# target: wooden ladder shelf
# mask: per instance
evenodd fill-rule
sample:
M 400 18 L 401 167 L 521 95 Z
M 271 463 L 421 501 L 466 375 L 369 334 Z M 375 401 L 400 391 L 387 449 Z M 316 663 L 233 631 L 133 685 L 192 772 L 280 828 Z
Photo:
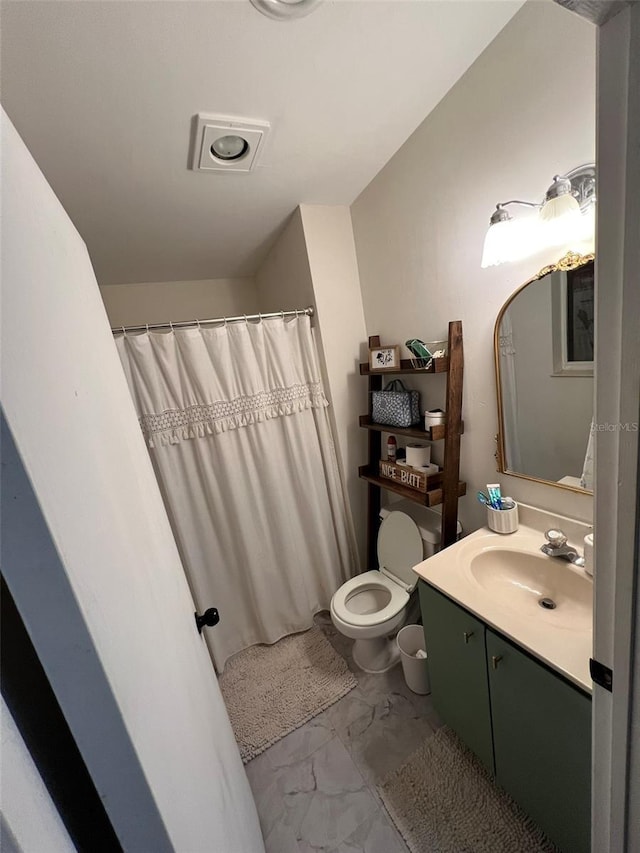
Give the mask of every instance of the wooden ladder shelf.
M 369 413 L 360 417 L 360 426 L 368 430 L 368 464 L 359 468 L 359 476 L 368 482 L 368 542 L 367 563 L 369 567 L 377 565 L 376 544 L 381 503 L 381 488 L 386 489 L 414 502 L 429 507 L 442 505 L 441 546 L 446 547 L 457 539 L 458 498 L 466 493 L 466 483 L 459 480 L 460 454 L 460 437 L 465 429 L 461 417 L 464 361 L 463 352 L 462 321 L 449 322 L 448 335 L 448 357 L 433 359 L 429 369 L 414 367 L 412 360 L 402 359 L 398 370 L 381 373 L 370 370 L 369 364 L 360 364 L 360 374 L 369 378 Z M 409 428 L 395 428 L 374 423 L 372 419 L 372 392 L 381 390 L 383 378 L 409 373 L 426 375 L 440 373 L 447 373 L 446 398 L 446 424 L 428 431 L 419 425 Z M 418 492 L 379 475 L 379 463 L 382 458 L 382 432 L 406 436 L 415 440 L 444 440 L 444 465 L 440 474 L 429 478 L 427 492 Z M 381 342 L 377 335 L 369 338 L 369 348 L 379 347 Z

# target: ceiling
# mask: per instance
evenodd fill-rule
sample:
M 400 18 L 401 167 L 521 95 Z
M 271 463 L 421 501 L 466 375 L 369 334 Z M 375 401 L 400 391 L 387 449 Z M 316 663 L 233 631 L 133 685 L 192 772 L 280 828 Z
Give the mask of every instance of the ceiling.
M 204 279 L 252 275 L 296 204 L 350 204 L 521 6 L 521 0 L 327 0 L 308 17 L 282 23 L 265 18 L 246 0 L 154 0 L 101 0 L 97 2 L 13 0 L 2 4 L 2 104 L 87 244 L 99 284 Z M 193 116 L 200 111 L 270 121 L 272 127 L 259 167 L 250 174 L 198 173 L 187 169 Z

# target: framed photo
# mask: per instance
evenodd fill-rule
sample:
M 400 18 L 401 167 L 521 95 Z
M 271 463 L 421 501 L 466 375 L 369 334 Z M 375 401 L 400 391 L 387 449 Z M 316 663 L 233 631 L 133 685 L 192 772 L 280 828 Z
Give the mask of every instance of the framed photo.
M 392 345 L 394 346 L 377 347 L 369 350 L 369 365 L 371 371 L 380 372 L 396 370 L 400 368 L 400 345 Z

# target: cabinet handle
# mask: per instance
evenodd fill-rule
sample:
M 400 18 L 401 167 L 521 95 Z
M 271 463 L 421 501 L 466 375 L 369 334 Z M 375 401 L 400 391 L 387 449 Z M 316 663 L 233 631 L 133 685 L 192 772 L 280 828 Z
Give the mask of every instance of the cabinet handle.
M 469 644 L 469 640 L 474 634 L 473 630 L 472 632 L 464 632 L 463 637 L 464 635 L 464 640 L 465 644 Z
M 492 663 L 492 668 L 497 671 L 499 662 L 503 659 L 501 655 L 493 655 L 491 659 Z

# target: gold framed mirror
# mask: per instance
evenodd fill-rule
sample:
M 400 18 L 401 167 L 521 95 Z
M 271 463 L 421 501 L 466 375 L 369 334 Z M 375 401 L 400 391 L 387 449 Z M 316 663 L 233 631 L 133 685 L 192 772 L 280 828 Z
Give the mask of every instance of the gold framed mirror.
M 593 494 L 593 465 L 592 434 L 594 382 L 593 339 L 594 299 L 594 254 L 582 255 L 570 252 L 556 264 L 545 267 L 512 294 L 499 312 L 494 329 L 494 356 L 498 413 L 497 460 L 499 472 L 577 492 Z

